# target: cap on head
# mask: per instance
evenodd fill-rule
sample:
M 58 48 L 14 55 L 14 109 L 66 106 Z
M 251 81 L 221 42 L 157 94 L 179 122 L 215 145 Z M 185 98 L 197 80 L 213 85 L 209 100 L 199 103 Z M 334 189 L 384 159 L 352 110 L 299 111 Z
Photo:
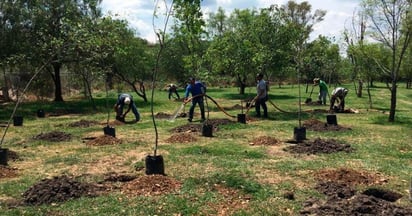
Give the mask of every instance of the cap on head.
M 315 83 L 319 82 L 320 80 L 320 78 L 314 78 L 313 81 Z
M 128 97 L 126 97 L 124 101 L 124 103 L 128 105 L 129 103 L 130 105 L 131 99 Z
M 255 76 L 258 78 L 263 78 L 263 74 L 259 73 Z

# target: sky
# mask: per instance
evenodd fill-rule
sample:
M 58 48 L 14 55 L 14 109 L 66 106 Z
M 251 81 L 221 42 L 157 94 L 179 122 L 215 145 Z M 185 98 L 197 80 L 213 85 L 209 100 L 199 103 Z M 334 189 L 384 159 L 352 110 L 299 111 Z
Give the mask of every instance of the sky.
M 102 10 L 105 15 L 110 15 L 116 18 L 127 20 L 131 28 L 136 30 L 139 37 L 143 38 L 151 42 L 156 42 L 155 29 L 164 29 L 165 23 L 165 17 L 159 16 L 153 19 L 155 4 L 156 0 L 102 0 L 101 6 Z M 331 38 L 335 38 L 336 41 L 340 41 L 342 37 L 342 33 L 345 28 L 349 28 L 353 14 L 359 9 L 360 0 L 306 0 L 312 7 L 312 13 L 318 9 L 327 11 L 323 21 L 314 26 L 314 31 L 311 35 L 312 39 L 320 35 L 326 36 Z M 256 9 L 268 7 L 273 4 L 280 5 L 285 5 L 288 0 L 203 0 L 201 6 L 203 14 L 207 17 L 210 12 L 215 13 L 219 7 L 222 7 L 228 15 L 235 9 Z M 304 1 L 298 0 L 294 1 L 300 3 Z M 158 11 L 164 10 L 163 6 Z M 172 24 L 169 20 L 169 25 Z

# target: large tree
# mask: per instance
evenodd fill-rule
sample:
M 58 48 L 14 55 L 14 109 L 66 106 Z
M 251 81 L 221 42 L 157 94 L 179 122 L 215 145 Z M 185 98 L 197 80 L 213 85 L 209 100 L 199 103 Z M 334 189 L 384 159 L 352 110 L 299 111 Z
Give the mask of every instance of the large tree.
M 376 62 L 379 66 L 382 72 L 386 74 L 389 78 L 387 85 L 391 93 L 390 110 L 388 121 L 390 122 L 394 122 L 395 118 L 397 95 L 397 86 L 400 76 L 400 71 L 406 51 L 412 36 L 412 25 L 410 24 L 412 19 L 412 12 L 411 14 L 412 2 L 409 0 L 364 0 L 362 6 L 370 21 L 370 27 L 371 37 L 391 50 L 391 59 L 388 66 L 381 62 L 377 58 Z
M 30 23 L 31 40 L 33 44 L 33 52 L 39 60 L 50 61 L 50 66 L 48 70 L 53 79 L 55 85 L 54 88 L 55 93 L 54 97 L 54 101 L 63 101 L 61 81 L 61 72 L 62 66 L 73 62 L 73 52 L 77 46 L 82 46 L 77 43 L 79 38 L 75 38 L 76 35 L 74 31 L 77 27 L 82 25 L 85 17 L 94 18 L 101 16 L 98 6 L 101 0 L 87 0 L 83 1 L 63 0 L 57 1 L 39 0 L 37 1 L 27 1 L 26 4 L 31 17 L 24 21 Z

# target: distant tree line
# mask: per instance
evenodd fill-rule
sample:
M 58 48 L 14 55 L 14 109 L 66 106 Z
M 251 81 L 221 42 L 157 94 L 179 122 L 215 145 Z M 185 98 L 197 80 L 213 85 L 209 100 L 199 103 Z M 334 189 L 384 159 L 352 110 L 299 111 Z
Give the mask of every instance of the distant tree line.
M 297 3 L 291 0 L 284 5 L 273 5 L 268 8 L 235 10 L 228 15 L 221 7 L 204 19 L 201 10 L 201 0 L 173 0 L 172 25 L 167 32 L 157 32 L 164 42 L 153 44 L 137 36 L 136 30 L 129 28 L 126 20 L 120 20 L 113 16 L 102 14 L 100 7 L 101 0 L 87 0 L 81 1 L 67 0 L 51 1 L 7 0 L 0 2 L 0 67 L 3 75 L 0 81 L 4 99 L 11 100 L 10 90 L 18 97 L 23 86 L 33 76 L 36 69 L 46 65 L 36 78 L 29 90 L 39 98 L 51 98 L 55 101 L 64 101 L 63 96 L 70 91 L 80 91 L 93 102 L 93 89 L 108 90 L 117 88 L 127 91 L 133 91 L 147 103 L 147 88 L 151 88 L 150 82 L 156 64 L 159 82 L 174 82 L 181 86 L 185 85 L 188 77 L 195 76 L 210 85 L 221 86 L 238 86 L 240 94 L 244 94 L 247 86 L 253 85 L 256 73 L 263 73 L 267 80 L 281 88 L 284 83 L 301 83 L 310 84 L 315 76 L 325 80 L 331 85 L 337 85 L 344 82 L 353 82 L 358 95 L 362 97 L 362 91 L 365 87 L 372 107 L 372 98 L 368 90 L 375 81 L 386 82 L 391 94 L 391 113 L 388 121 L 394 121 L 396 106 L 396 90 L 398 81 L 404 81 L 407 89 L 412 87 L 412 47 L 410 41 L 412 25 L 411 1 L 365 0 L 361 2 L 361 10 L 353 16 L 352 25 L 343 32 L 344 41 L 340 41 L 320 35 L 311 41 L 314 25 L 321 25 L 327 11 L 321 10 L 312 11 L 311 5 L 307 2 Z M 163 50 L 159 63 L 155 64 L 156 55 L 161 45 Z

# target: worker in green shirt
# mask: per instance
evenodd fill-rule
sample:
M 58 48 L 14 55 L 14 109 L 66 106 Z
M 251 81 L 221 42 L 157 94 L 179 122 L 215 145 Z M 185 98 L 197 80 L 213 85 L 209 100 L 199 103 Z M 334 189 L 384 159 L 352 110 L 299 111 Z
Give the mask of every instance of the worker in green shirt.
M 314 82 L 314 86 L 319 86 L 319 91 L 318 102 L 321 104 L 326 105 L 326 97 L 328 93 L 328 88 L 326 82 L 320 79 L 320 78 L 316 78 L 312 81 Z

